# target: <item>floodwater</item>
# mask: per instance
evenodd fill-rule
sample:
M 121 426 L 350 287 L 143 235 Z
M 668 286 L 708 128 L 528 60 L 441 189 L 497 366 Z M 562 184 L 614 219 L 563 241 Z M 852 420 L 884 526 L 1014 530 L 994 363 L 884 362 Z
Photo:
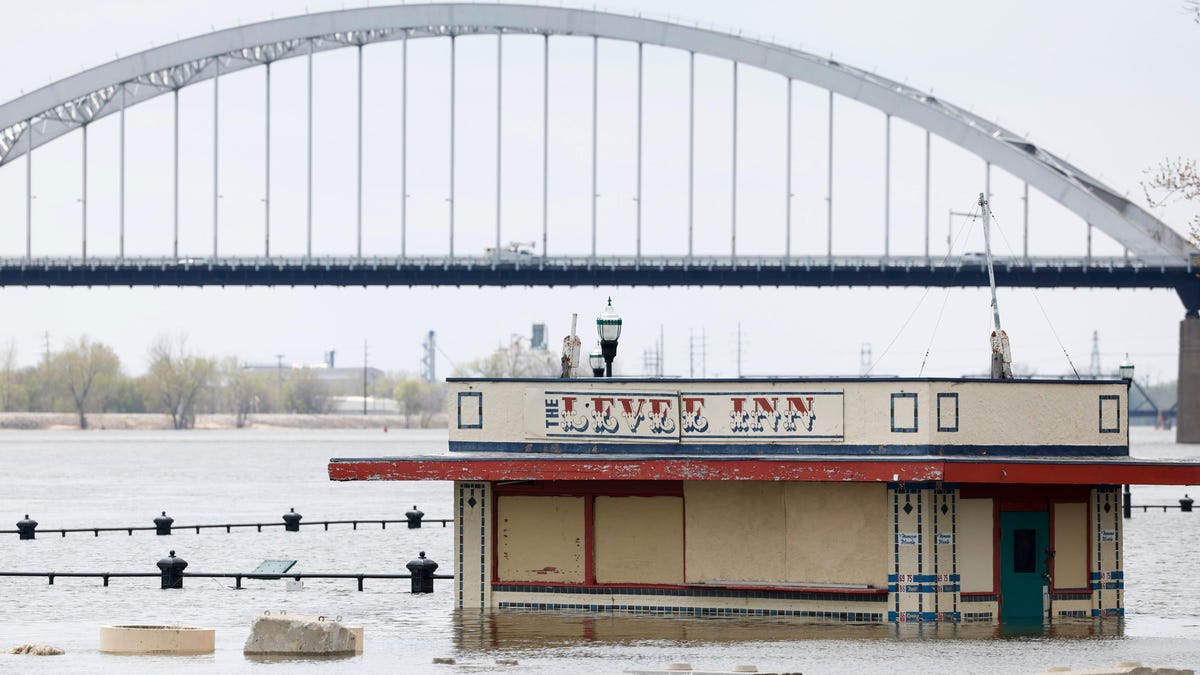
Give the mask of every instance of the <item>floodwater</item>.
M 433 595 L 411 595 L 406 580 L 368 580 L 360 593 L 354 580 L 306 580 L 303 591 L 287 591 L 283 581 L 244 581 L 244 590 L 234 590 L 232 580 L 188 579 L 184 590 L 161 591 L 157 578 L 113 579 L 106 589 L 99 579 L 0 578 L 0 652 L 26 642 L 54 644 L 67 652 L 54 658 L 0 654 L 0 672 L 260 672 L 283 667 L 288 672 L 425 672 L 618 673 L 682 662 L 711 671 L 751 663 L 763 672 L 846 673 L 1029 673 L 1060 665 L 1091 669 L 1133 659 L 1152 666 L 1200 667 L 1200 578 L 1196 575 L 1200 538 L 1200 512 L 1138 512 L 1125 524 L 1126 620 L 1079 620 L 1029 627 L 810 624 L 775 619 L 675 618 L 559 612 L 456 615 L 447 581 Z M 328 458 L 444 453 L 446 431 L 2 432 L 0 458 L 6 474 L 0 485 L 0 529 L 10 529 L 26 512 L 40 523 L 38 539 L 20 542 L 15 534 L 0 535 L 0 571 L 62 571 L 157 572 L 156 562 L 172 549 L 189 563 L 189 572 L 247 572 L 266 559 L 295 559 L 297 573 L 398 572 L 422 550 L 450 573 L 451 529 L 429 524 L 416 531 L 397 525 L 304 527 L 296 534 L 282 528 L 187 531 L 179 525 L 277 521 L 292 507 L 307 521 L 398 518 L 415 503 L 431 518 L 451 518 L 449 483 L 330 482 L 326 470 Z M 264 611 L 333 616 L 366 629 L 363 655 L 339 660 L 251 661 L 241 654 L 252 617 Z M 216 628 L 216 653 L 187 657 L 105 655 L 98 652 L 99 626 L 108 624 L 178 624 Z M 1198 458 L 1200 447 L 1175 445 L 1172 432 L 1134 429 L 1133 454 L 1140 457 Z M 160 538 L 151 532 L 70 533 L 64 538 L 48 528 L 146 526 L 163 510 L 176 519 L 175 535 Z M 1189 487 L 1133 487 L 1134 503 L 1175 503 Z M 458 665 L 433 665 L 434 657 L 453 657 Z M 497 659 L 516 659 L 519 665 L 496 665 Z

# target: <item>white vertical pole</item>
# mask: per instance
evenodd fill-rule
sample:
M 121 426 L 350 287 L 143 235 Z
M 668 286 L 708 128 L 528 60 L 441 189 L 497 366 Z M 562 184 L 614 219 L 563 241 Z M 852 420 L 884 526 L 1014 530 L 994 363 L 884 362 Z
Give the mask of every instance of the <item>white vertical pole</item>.
M 214 76 L 213 81 L 214 85 L 213 106 L 213 251 L 212 255 L 215 260 L 218 256 L 219 193 L 219 86 L 220 60 L 219 56 L 214 59 Z
M 738 107 L 738 64 L 735 60 L 732 64 L 732 160 L 731 183 L 731 258 L 736 258 L 737 212 L 737 193 Z
M 1028 264 L 1028 257 L 1029 259 L 1028 246 L 1029 218 L 1029 188 L 1028 183 L 1024 183 L 1023 192 L 1023 256 Z
M 885 230 L 884 255 L 886 259 L 890 254 L 890 176 L 891 172 L 890 159 L 891 131 L 891 114 L 885 114 L 885 179 L 884 220 Z
M 990 162 L 985 162 L 985 187 L 987 199 L 990 201 L 992 195 L 991 190 L 991 166 Z
M 827 169 L 827 254 L 832 265 L 833 201 L 833 156 L 834 138 L 833 134 L 834 114 L 834 93 L 830 89 L 828 99 L 828 146 Z
M 786 81 L 787 87 L 787 119 L 786 124 L 785 197 L 785 259 L 790 259 L 791 255 L 792 183 L 792 131 L 793 83 L 789 77 Z
M 497 91 L 496 114 L 496 242 L 495 247 L 497 258 L 501 249 L 501 222 L 502 204 L 501 200 L 502 180 L 502 45 L 502 33 L 497 33 Z
M 173 92 L 173 255 L 177 260 L 179 253 L 179 125 L 179 88 L 175 88 Z
M 406 258 L 406 251 L 407 201 L 408 197 L 407 188 L 407 88 L 408 52 L 407 48 L 408 36 L 407 31 L 402 41 L 401 103 L 401 138 L 402 142 L 401 161 L 401 259 Z
M 356 176 L 357 192 L 356 206 L 357 210 L 357 257 L 362 258 L 362 232 L 363 170 L 363 148 L 362 144 L 363 134 L 363 46 L 360 42 L 357 51 L 357 172 Z
M 88 123 L 82 124 L 82 178 L 81 201 L 81 256 L 84 262 L 87 258 L 87 212 L 88 190 L 88 161 L 87 157 L 88 143 Z
M 270 80 L 271 62 L 265 63 L 265 138 L 264 161 L 264 256 L 270 258 L 270 211 L 271 189 L 271 84 Z
M 689 121 L 688 132 L 689 144 L 688 167 L 688 255 L 689 261 L 693 254 L 694 228 L 694 119 L 695 97 L 695 52 L 689 52 Z
M 548 88 L 549 82 L 548 76 L 549 64 L 549 33 L 545 33 L 544 38 L 543 81 L 543 162 L 542 208 L 543 242 L 542 253 L 543 257 L 548 256 L 548 125 L 548 104 L 549 92 Z
M 123 260 L 124 254 L 125 210 L 125 152 L 126 148 L 125 135 L 126 83 L 121 83 L 121 108 L 119 124 L 120 149 L 119 156 L 119 258 Z
M 32 167 L 31 162 L 32 148 L 33 122 L 32 117 L 26 124 L 26 214 L 26 253 L 25 257 L 27 262 L 31 260 L 31 238 L 32 216 Z M 122 120 L 124 109 L 122 106 Z
M 924 247 L 925 257 L 929 259 L 930 253 L 930 169 L 931 165 L 930 154 L 931 133 L 926 130 L 925 147 L 924 200 L 924 222 L 925 228 Z
M 454 253 L 455 199 L 455 128 L 456 106 L 456 36 L 451 34 L 450 77 L 449 153 L 449 257 L 453 259 Z
M 313 192 L 312 188 L 313 162 L 312 140 L 313 136 L 313 58 L 314 43 L 310 38 L 307 59 L 307 160 L 306 197 L 307 201 L 306 224 L 306 259 L 312 259 L 312 229 L 313 223 L 312 214 Z
M 642 247 L 642 156 L 643 134 L 643 44 L 639 42 L 638 47 L 637 105 L 637 164 L 636 177 L 637 181 L 636 194 L 636 258 L 640 263 Z
M 591 257 L 594 263 L 596 256 L 597 230 L 597 137 L 598 115 L 598 37 L 593 37 L 593 66 L 592 89 L 592 169 L 591 222 Z

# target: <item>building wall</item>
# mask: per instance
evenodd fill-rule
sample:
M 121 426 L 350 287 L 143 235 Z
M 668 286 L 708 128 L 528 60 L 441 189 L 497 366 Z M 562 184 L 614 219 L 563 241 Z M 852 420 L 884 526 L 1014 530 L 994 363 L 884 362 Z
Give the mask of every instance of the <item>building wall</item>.
M 1127 384 L 1110 382 L 1046 382 L 961 380 L 693 381 L 593 381 L 583 379 L 552 381 L 451 381 L 451 450 L 494 449 L 528 452 L 530 442 L 551 444 L 559 451 L 593 451 L 596 441 L 629 446 L 639 453 L 670 452 L 669 445 L 711 446 L 745 454 L 747 444 L 758 444 L 766 453 L 771 446 L 799 444 L 809 449 L 834 446 L 886 454 L 908 446 L 940 448 L 938 455 L 958 447 L 986 447 L 994 454 L 1008 447 L 1039 447 L 1051 455 L 1072 447 L 1090 448 L 1090 453 L 1127 454 Z M 784 418 L 791 401 L 800 401 L 807 414 Z M 567 415 L 568 398 L 573 408 Z
M 585 581 L 585 541 L 584 498 L 559 496 L 500 496 L 497 501 L 497 571 L 499 578 L 512 581 L 564 582 L 581 583 Z
M 684 538 L 683 499 L 678 497 L 619 497 L 597 496 L 594 503 L 595 579 L 597 583 L 679 584 L 684 583 Z

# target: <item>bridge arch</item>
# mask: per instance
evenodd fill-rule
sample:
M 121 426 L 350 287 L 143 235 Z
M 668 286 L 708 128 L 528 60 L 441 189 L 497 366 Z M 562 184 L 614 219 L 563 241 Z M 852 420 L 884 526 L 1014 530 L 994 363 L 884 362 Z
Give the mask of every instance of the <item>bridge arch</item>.
M 673 48 L 748 65 L 829 90 L 909 122 L 951 142 L 1030 184 L 1147 261 L 1174 266 L 1184 264 L 1197 250 L 1167 225 L 1085 172 L 1001 126 L 909 86 L 824 57 L 759 40 L 664 21 L 579 9 L 497 4 L 434 4 L 349 9 L 266 21 L 189 38 L 109 62 L 58 81 L 0 105 L 0 166 L 51 140 L 129 106 L 215 76 L 310 53 L 383 41 L 467 34 L 529 34 L 590 36 Z

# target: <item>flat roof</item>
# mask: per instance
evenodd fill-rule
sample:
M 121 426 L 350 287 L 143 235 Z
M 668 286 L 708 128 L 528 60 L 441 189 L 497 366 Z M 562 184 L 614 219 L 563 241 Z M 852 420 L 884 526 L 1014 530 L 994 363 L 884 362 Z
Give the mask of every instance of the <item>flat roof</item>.
M 1146 460 L 1128 457 L 1038 458 L 987 459 L 940 457 L 777 457 L 750 456 L 656 457 L 632 459 L 624 455 L 558 456 L 551 455 L 514 457 L 481 454 L 464 457 L 428 456 L 423 457 L 331 458 L 328 468 L 331 481 L 375 480 L 412 481 L 422 480 L 537 481 L 590 481 L 594 480 L 875 482 L 936 481 L 954 483 L 1200 485 L 1200 461 Z

